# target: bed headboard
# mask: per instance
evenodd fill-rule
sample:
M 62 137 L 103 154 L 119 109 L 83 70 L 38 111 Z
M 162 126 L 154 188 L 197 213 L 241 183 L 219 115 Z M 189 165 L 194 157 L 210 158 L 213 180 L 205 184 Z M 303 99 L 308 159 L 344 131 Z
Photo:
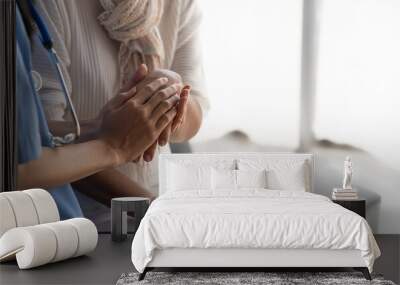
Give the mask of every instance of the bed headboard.
M 232 164 L 233 169 L 237 169 L 237 162 L 241 160 L 261 160 L 272 163 L 287 162 L 289 163 L 294 162 L 303 162 L 307 165 L 308 171 L 306 172 L 309 188 L 305 190 L 313 193 L 314 175 L 314 161 L 313 154 L 283 153 L 194 153 L 186 154 L 161 154 L 159 160 L 159 193 L 160 195 L 166 192 L 167 176 L 168 163 L 175 163 L 193 165 L 208 165 L 217 167 L 223 165 Z

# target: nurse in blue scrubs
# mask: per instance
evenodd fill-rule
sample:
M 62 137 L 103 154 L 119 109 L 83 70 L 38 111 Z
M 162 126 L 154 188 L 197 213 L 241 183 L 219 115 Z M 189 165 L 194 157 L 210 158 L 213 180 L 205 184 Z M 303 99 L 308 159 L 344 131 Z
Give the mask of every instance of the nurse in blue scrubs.
M 31 75 L 31 60 L 30 56 L 31 48 L 30 43 L 19 8 L 16 9 L 16 73 L 17 119 L 18 141 L 18 161 L 20 165 L 39 158 L 41 154 L 42 147 L 52 147 L 51 136 L 44 115 L 41 104 L 35 91 Z M 82 213 L 81 209 L 70 184 L 66 184 L 50 188 L 49 191 L 55 200 L 58 207 L 61 218 L 64 219 L 75 217 L 81 217 Z
M 176 114 L 175 108 L 163 109 L 157 108 L 164 99 L 156 97 L 153 101 L 152 95 L 157 91 L 172 92 L 166 84 L 165 80 L 157 79 L 148 84 L 152 88 L 145 88 L 137 91 L 133 85 L 129 91 L 118 95 L 108 103 L 107 109 L 109 113 L 104 116 L 96 138 L 89 141 L 70 144 L 55 148 L 54 139 L 49 130 L 39 98 L 36 92 L 32 75 L 31 54 L 31 40 L 36 34 L 29 1 L 18 0 L 16 12 L 16 82 L 18 153 L 18 181 L 17 186 L 20 190 L 37 187 L 46 188 L 55 199 L 62 219 L 65 219 L 82 216 L 82 212 L 70 183 L 108 168 L 117 166 L 133 160 L 140 155 L 156 141 L 160 134 L 171 122 Z M 148 122 L 145 127 L 135 128 L 125 123 L 130 121 L 141 123 Z M 151 103 L 139 104 L 135 101 L 147 99 Z

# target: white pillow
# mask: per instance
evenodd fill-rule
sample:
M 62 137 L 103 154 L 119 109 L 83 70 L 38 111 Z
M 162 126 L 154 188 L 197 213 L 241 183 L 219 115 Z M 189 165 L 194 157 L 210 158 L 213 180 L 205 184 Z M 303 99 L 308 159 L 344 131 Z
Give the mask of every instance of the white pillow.
M 304 164 L 294 168 L 282 169 L 276 169 L 268 171 L 267 175 L 268 179 L 268 189 L 279 190 L 303 191 L 306 191 L 307 187 L 305 168 Z
M 267 172 L 264 168 L 264 170 L 236 170 L 237 180 L 237 188 L 268 188 L 267 179 Z
M 311 182 L 308 178 L 310 169 L 309 162 L 302 160 L 296 160 L 288 159 L 284 160 L 274 159 L 264 159 L 240 159 L 238 162 L 238 168 L 241 170 L 257 170 L 267 169 L 267 188 L 274 190 L 281 190 L 304 191 L 311 191 Z
M 211 189 L 211 167 L 207 166 L 196 166 L 171 163 L 168 164 L 167 177 L 167 191 L 179 191 L 192 190 L 196 189 L 198 190 Z
M 212 189 L 214 190 L 223 189 L 236 190 L 236 170 L 224 169 L 217 169 L 213 168 L 212 171 Z

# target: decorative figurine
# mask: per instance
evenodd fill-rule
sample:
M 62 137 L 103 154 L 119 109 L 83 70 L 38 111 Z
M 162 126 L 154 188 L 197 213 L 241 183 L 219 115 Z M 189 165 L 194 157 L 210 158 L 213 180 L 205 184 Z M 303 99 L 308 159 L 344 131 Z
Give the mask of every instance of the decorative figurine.
M 344 173 L 343 186 L 343 190 L 352 190 L 352 186 L 351 186 L 353 170 L 351 158 L 350 156 L 347 156 L 344 162 Z

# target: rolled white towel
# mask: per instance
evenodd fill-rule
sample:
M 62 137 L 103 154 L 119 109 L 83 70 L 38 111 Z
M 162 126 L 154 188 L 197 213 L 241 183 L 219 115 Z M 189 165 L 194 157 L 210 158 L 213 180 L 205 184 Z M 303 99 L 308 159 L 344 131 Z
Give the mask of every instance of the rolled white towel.
M 15 255 L 20 269 L 26 269 L 42 265 L 51 262 L 56 253 L 57 247 L 57 241 L 54 233 L 48 228 L 41 225 L 35 225 L 37 226 L 21 227 L 15 228 L 8 231 L 0 238 L 0 261 L 13 259 Z
M 0 237 L 6 232 L 11 229 L 16 227 L 17 226 L 15 216 L 12 208 L 10 203 L 8 199 L 1 195 L 0 196 Z
M 0 239 L 0 261 L 8 260 L 11 258 L 16 257 L 18 265 L 20 269 L 26 269 L 36 267 L 47 263 L 54 262 L 86 254 L 95 249 L 98 239 L 98 235 L 96 227 L 90 220 L 82 218 L 76 218 L 74 219 L 26 227 L 18 227 L 7 231 Z
M 36 225 L 39 223 L 38 215 L 35 208 L 34 203 L 30 196 L 28 194 L 21 191 L 14 191 L 12 192 L 2 192 L 1 195 L 9 201 L 14 214 L 17 227 L 22 227 Z
M 73 228 L 72 228 L 70 223 L 62 222 L 56 222 L 52 223 L 44 224 L 43 226 L 48 228 L 54 233 L 56 237 L 57 245 L 56 252 L 51 262 L 55 262 L 70 258 L 74 256 L 78 248 L 78 240 L 79 240 L 77 231 Z
M 15 227 L 28 226 L 58 221 L 60 220 L 60 218 L 57 206 L 54 200 L 48 191 L 41 189 L 28 189 L 30 190 L 5 192 L 0 193 L 0 237 L 8 230 Z
M 41 189 L 29 189 L 22 192 L 29 195 L 32 200 L 36 210 L 38 216 L 39 224 L 49 223 L 59 221 L 60 218 L 57 206 L 54 200 L 48 191 Z
M 85 218 L 73 218 L 75 219 L 65 220 L 66 223 L 70 223 L 74 227 L 78 234 L 78 247 L 74 255 L 74 257 L 80 256 L 92 251 L 96 248 L 98 240 L 98 234 L 97 229 L 93 222 Z

